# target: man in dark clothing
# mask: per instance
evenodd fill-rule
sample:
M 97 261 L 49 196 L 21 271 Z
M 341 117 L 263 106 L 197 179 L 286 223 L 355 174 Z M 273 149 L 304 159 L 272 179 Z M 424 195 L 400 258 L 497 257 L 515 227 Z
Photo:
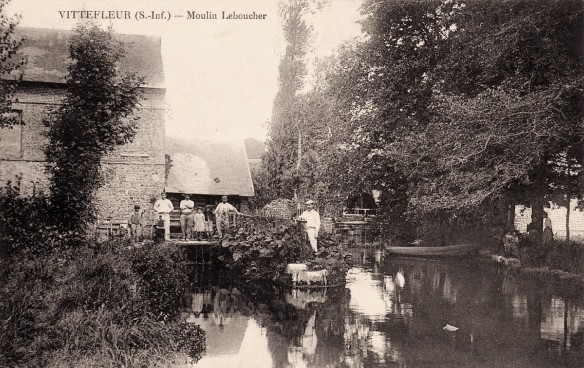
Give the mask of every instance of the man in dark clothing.
M 134 211 L 130 217 L 129 221 L 130 235 L 130 239 L 132 244 L 133 244 L 139 241 L 142 233 L 143 217 L 143 212 L 140 208 L 140 206 L 136 204 L 134 207 Z

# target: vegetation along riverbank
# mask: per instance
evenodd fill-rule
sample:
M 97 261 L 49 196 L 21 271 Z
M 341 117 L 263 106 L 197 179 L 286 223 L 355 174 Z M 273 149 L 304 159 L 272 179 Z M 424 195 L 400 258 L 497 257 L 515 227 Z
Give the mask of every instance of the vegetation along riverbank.
M 333 234 L 322 233 L 318 238 L 319 252 L 315 255 L 308 244 L 304 233 L 295 220 L 261 217 L 245 217 L 236 232 L 227 236 L 221 241 L 220 248 L 216 255 L 216 261 L 246 282 L 262 280 L 289 286 L 293 284 L 292 274 L 286 272 L 287 264 L 305 264 L 309 271 L 327 270 L 326 280 L 300 280 L 297 286 L 308 286 L 309 281 L 312 286 L 331 286 L 344 284 L 346 274 L 352 262 L 351 257 L 345 248 Z

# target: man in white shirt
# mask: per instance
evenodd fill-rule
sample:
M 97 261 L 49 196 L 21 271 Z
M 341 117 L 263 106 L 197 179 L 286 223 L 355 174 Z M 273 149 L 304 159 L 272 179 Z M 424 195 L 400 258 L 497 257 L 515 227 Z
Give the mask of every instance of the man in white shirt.
M 184 194 L 184 199 L 180 203 L 180 207 L 181 213 L 180 222 L 183 240 L 187 240 L 191 238 L 193 229 L 194 217 L 194 202 L 190 198 L 190 194 Z
M 222 196 L 222 202 L 218 204 L 218 205 L 214 211 L 214 213 L 216 216 L 216 222 L 217 232 L 220 239 L 223 235 L 222 232 L 223 230 L 227 230 L 229 227 L 229 219 L 228 214 L 231 212 L 235 213 L 239 213 L 236 208 L 227 202 L 227 196 Z
M 317 250 L 317 242 L 318 234 L 321 224 L 319 213 L 314 209 L 314 201 L 308 200 L 306 203 L 307 208 L 301 215 L 299 220 L 304 221 L 304 225 L 311 247 L 316 254 Z
M 172 202 L 168 199 L 166 199 L 166 193 L 162 191 L 161 195 L 161 199 L 158 199 L 154 205 L 154 209 L 158 212 L 159 217 L 164 221 L 165 240 L 170 240 L 170 214 L 174 209 Z

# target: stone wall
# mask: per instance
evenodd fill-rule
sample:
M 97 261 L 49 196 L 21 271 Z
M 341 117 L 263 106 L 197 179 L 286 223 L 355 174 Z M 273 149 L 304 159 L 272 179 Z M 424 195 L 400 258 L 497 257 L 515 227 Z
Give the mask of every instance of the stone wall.
M 106 157 L 103 164 L 104 186 L 97 192 L 99 217 L 125 218 L 129 216 L 135 203 L 146 207 L 151 197 L 160 193 L 164 188 L 164 143 L 165 127 L 164 90 L 156 89 L 143 89 L 145 99 L 134 117 L 139 117 L 137 133 L 132 143 L 120 147 Z M 16 177 L 21 176 L 21 195 L 32 195 L 47 190 L 48 181 L 44 171 L 44 155 L 43 150 L 47 142 L 44 133 L 47 129 L 42 122 L 49 116 L 49 111 L 59 105 L 64 96 L 65 90 L 56 86 L 36 85 L 22 87 L 17 94 L 18 102 L 13 105 L 14 109 L 19 112 L 24 125 L 19 128 L 20 132 L 0 129 L 0 146 L 7 146 L 11 152 L 0 149 L 0 184 L 4 185 L 8 181 L 14 181 Z M 20 135 L 20 144 L 13 141 Z
M 545 209 L 552 223 L 552 227 L 555 239 L 565 239 L 566 233 L 566 224 L 567 208 L 564 206 L 560 206 L 550 203 L 550 207 Z M 577 208 L 577 200 L 571 200 L 570 209 L 570 238 L 573 240 L 579 240 L 584 241 L 584 212 Z M 515 213 L 515 228 L 521 232 L 526 232 L 527 225 L 531 222 L 531 208 L 523 206 L 516 206 Z

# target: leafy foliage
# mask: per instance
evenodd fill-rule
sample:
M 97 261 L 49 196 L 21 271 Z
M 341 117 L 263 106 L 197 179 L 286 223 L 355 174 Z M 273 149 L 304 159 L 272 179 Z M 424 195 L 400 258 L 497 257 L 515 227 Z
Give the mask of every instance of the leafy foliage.
M 272 281 L 284 284 L 291 284 L 290 275 L 285 275 L 285 270 L 288 263 L 306 263 L 310 270 L 317 270 L 326 269 L 330 271 L 328 278 L 329 284 L 343 284 L 351 262 L 350 256 L 339 242 L 334 235 L 321 233 L 318 239 L 319 255 L 315 257 L 305 238 L 304 232 L 294 220 L 273 219 L 261 217 L 247 217 L 243 221 L 236 234 L 222 241 L 222 246 L 226 251 L 221 256 L 221 262 L 241 277 L 247 282 L 254 280 Z
M 136 121 L 130 118 L 139 103 L 140 95 L 139 87 L 143 79 L 133 74 L 121 75 L 118 69 L 118 62 L 124 55 L 122 44 L 113 40 L 112 30 L 104 31 L 92 24 L 82 25 L 77 27 L 71 39 L 69 48 L 71 63 L 68 68 L 66 100 L 52 113 L 47 123 L 49 130 L 47 134 L 49 142 L 45 149 L 47 171 L 50 175 L 51 203 L 53 207 L 54 221 L 65 230 L 85 231 L 85 226 L 95 218 L 95 192 L 102 183 L 100 172 L 102 158 L 118 146 L 130 142 L 135 135 Z
M 560 270 L 577 274 L 584 274 L 584 246 L 577 242 L 571 242 L 556 240 L 550 245 L 530 244 L 528 239 L 524 238 L 520 240 L 522 246 L 519 255 L 521 262 L 527 266 L 532 267 L 546 267 L 552 270 Z
M 254 174 L 255 184 L 259 185 L 258 192 L 264 192 L 263 205 L 276 198 L 310 198 L 318 200 L 321 213 L 332 213 L 338 206 L 338 198 L 330 195 L 330 166 L 334 128 L 334 109 L 326 89 L 325 71 L 332 67 L 333 61 L 329 59 L 318 60 L 315 69 L 315 80 L 310 89 L 305 88 L 308 71 L 306 59 L 313 35 L 312 27 L 307 24 L 305 18 L 308 13 L 317 11 L 324 6 L 323 2 L 303 0 L 281 3 L 280 13 L 287 46 L 279 67 L 279 90 L 274 100 L 272 116 L 269 126 L 269 136 L 261 170 Z
M 0 332 L 3 337 L 0 349 L 0 365 L 5 366 L 120 366 L 134 367 L 153 366 L 163 367 L 182 359 L 180 353 L 197 362 L 205 348 L 204 334 L 199 327 L 182 323 L 175 302 L 183 293 L 187 284 L 184 259 L 180 251 L 173 247 L 147 245 L 140 249 L 129 250 L 120 244 L 93 245 L 66 250 L 60 249 L 50 254 L 32 258 L 21 255 L 2 260 L 0 297 Z
M 577 1 L 536 1 L 510 0 L 502 2 L 480 1 L 472 2 L 424 0 L 365 1 L 362 10 L 365 17 L 363 21 L 364 42 L 344 47 L 335 74 L 330 78 L 340 111 L 344 158 L 337 171 L 352 187 L 364 186 L 350 177 L 360 173 L 360 179 L 387 193 L 398 207 L 405 210 L 406 217 L 386 210 L 387 222 L 432 222 L 439 218 L 455 215 L 467 216 L 484 225 L 499 221 L 494 214 L 490 219 L 488 213 L 498 214 L 502 203 L 530 202 L 536 214 L 542 211 L 543 196 L 579 180 L 575 175 L 557 175 L 557 162 L 581 162 L 582 122 L 584 79 L 578 35 L 584 20 L 583 4 Z
M 20 18 L 10 18 L 6 16 L 4 11 L 5 7 L 9 2 L 9 0 L 1 0 L 0 3 L 0 128 L 9 127 L 20 122 L 16 118 L 12 113 L 12 103 L 14 100 L 14 94 L 18 81 L 16 72 L 26 63 L 25 59 L 15 60 L 14 57 L 25 39 L 14 37 L 14 31 Z
M 42 196 L 26 197 L 20 196 L 20 179 L 13 183 L 9 181 L 5 187 L 0 188 L 0 256 L 5 257 L 15 253 L 25 254 L 29 256 L 48 254 L 58 247 L 69 247 L 80 243 L 81 237 L 74 231 L 61 231 L 57 226 L 53 225 L 52 214 L 50 210 L 50 204 L 47 198 Z

